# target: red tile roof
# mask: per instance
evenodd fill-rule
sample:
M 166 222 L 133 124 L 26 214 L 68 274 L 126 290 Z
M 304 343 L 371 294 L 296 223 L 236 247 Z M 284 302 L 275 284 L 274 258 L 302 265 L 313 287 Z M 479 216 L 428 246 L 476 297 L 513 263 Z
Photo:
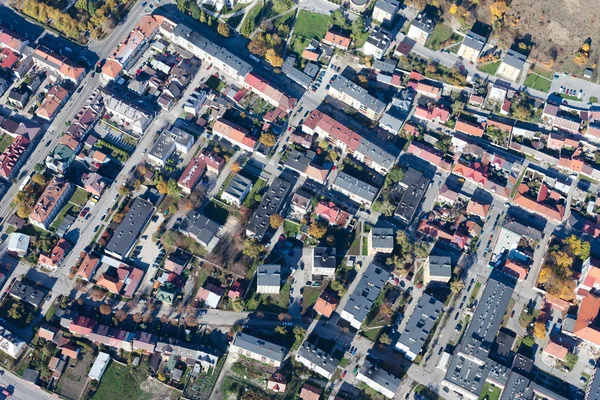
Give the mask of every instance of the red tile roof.
M 255 90 L 263 94 L 277 104 L 279 108 L 286 112 L 290 112 L 295 105 L 297 99 L 293 98 L 290 98 L 274 87 L 268 82 L 252 72 L 247 74 L 244 80 L 245 83 Z
M 348 49 L 351 43 L 351 38 L 343 33 L 334 31 L 330 29 L 327 32 L 325 37 L 323 41 L 327 43 L 335 44 L 336 46 Z
M 100 259 L 94 255 L 86 254 L 82 262 L 77 271 L 76 275 L 86 280 L 91 280 L 93 273 L 100 262 Z
M 43 253 L 40 256 L 38 261 L 40 265 L 52 268 L 56 268 L 64 258 L 71 248 L 71 244 L 63 238 L 61 238 L 49 254 Z
M 450 111 L 441 106 L 436 105 L 436 106 L 429 108 L 421 106 L 417 106 L 414 113 L 415 117 L 421 118 L 429 121 L 438 120 L 442 123 L 446 123 L 450 116 Z
M 461 120 L 459 115 L 459 118 L 455 126 L 455 130 L 469 135 L 478 137 L 482 137 L 484 132 L 484 124 L 476 123 L 468 122 L 470 121 Z

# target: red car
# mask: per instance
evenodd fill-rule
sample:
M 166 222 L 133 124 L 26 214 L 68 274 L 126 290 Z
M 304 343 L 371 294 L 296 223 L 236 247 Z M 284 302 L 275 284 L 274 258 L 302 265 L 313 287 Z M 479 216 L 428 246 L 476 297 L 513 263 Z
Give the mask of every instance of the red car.
M 347 370 L 344 370 L 341 376 L 342 379 L 345 378 L 346 374 L 347 374 Z
M 82 218 L 86 216 L 86 215 L 89 211 L 89 208 L 87 207 L 83 209 L 80 214 L 80 218 L 81 216 Z
M 511 316 L 509 317 L 513 318 L 515 313 L 515 312 L 514 308 L 511 313 Z

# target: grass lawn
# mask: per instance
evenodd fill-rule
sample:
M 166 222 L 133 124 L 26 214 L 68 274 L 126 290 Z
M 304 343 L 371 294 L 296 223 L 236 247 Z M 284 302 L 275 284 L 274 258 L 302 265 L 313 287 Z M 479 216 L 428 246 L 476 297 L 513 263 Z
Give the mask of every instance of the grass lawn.
M 362 240 L 362 246 L 361 251 L 363 256 L 367 256 L 368 254 L 368 239 L 367 237 L 363 237 Z
M 258 179 L 254 184 L 251 189 L 243 203 L 243 205 L 244 205 L 250 208 L 254 208 L 258 206 L 259 204 L 260 203 L 255 200 L 255 195 L 261 191 L 265 186 L 267 182 L 263 179 Z
M 519 316 L 519 320 L 518 321 L 520 326 L 524 328 L 527 328 L 530 323 L 537 318 L 539 312 L 538 310 L 534 310 L 532 314 L 528 314 L 525 306 Z
M 289 304 L 290 292 L 290 281 L 288 280 L 282 287 L 278 295 L 272 295 L 262 294 L 257 296 L 253 296 L 246 302 L 246 309 L 249 311 L 259 310 L 258 311 L 279 313 L 282 312 L 287 312 Z
M 253 18 L 255 23 L 256 28 L 259 24 L 262 17 L 262 6 L 259 2 L 259 4 L 257 4 L 247 12 L 246 17 L 247 18 Z
M 89 197 L 89 194 L 84 189 L 77 187 L 75 191 L 69 201 L 73 203 L 82 207 L 86 204 Z
M 481 394 L 481 395 L 478 400 L 498 400 L 500 397 L 501 393 L 501 389 L 498 387 L 492 385 L 488 382 L 486 382 Z
M 293 238 L 294 234 L 296 234 L 300 232 L 300 225 L 286 219 L 283 224 L 283 228 L 284 234 L 288 237 L 292 236 Z
M 63 207 L 50 226 L 50 229 L 55 230 L 59 227 L 62 222 L 67 214 L 69 213 L 76 214 L 74 213 L 78 210 L 74 210 L 77 206 L 69 202 Z
M 535 73 L 531 73 L 526 79 L 524 83 L 527 87 L 545 92 L 549 92 L 551 84 L 551 80 L 544 77 Z
M 294 53 L 298 54 L 298 55 L 302 54 L 303 50 L 307 47 L 311 40 L 312 39 L 298 37 L 294 35 L 292 35 L 292 37 L 290 41 L 290 47 Z
M 501 63 L 501 61 L 496 61 L 498 62 L 491 62 L 481 65 L 477 66 L 478 70 L 489 75 L 495 75 Z
M 290 13 L 281 16 L 273 20 L 273 26 L 276 28 L 283 24 L 287 25 L 291 27 L 291 26 L 293 22 L 294 13 Z
M 576 96 L 568 95 L 563 93 L 555 92 L 554 94 L 557 96 L 562 98 L 566 100 L 580 101 L 580 99 Z
M 297 17 L 294 29 L 294 35 L 297 36 L 308 39 L 314 38 L 320 41 L 325 35 L 331 24 L 329 16 L 318 13 L 308 12 L 310 11 L 300 10 Z
M 97 400 L 112 400 L 116 398 L 125 398 L 128 400 L 147 399 L 150 394 L 140 389 L 140 384 L 148 378 L 148 369 L 145 364 L 141 364 L 138 368 L 130 368 L 111 361 L 106 371 L 103 376 L 97 391 L 93 398 Z
M 361 330 L 361 335 L 365 337 L 373 342 L 377 342 L 376 341 L 382 328 L 380 327 L 378 328 L 368 329 L 368 328 L 362 331 Z
M 322 287 L 327 287 L 323 283 L 321 287 L 304 287 L 303 298 L 303 304 L 305 309 L 307 309 L 315 304 L 322 291 Z
M 225 15 L 232 14 L 245 8 L 250 4 L 248 3 L 245 4 L 241 3 L 237 3 L 232 9 L 224 11 L 221 12 L 222 15 Z
M 9 135 L 5 134 L 1 136 L 0 143 L 0 153 L 5 151 L 4 150 L 15 140 Z
M 542 68 L 538 66 L 534 66 L 532 70 L 533 72 L 534 73 L 543 77 L 549 80 L 552 80 L 553 78 L 553 71 Z
M 425 46 L 431 49 L 436 51 L 440 49 L 442 44 L 446 41 L 454 36 L 456 36 L 453 32 L 451 28 L 443 24 L 438 24 L 427 40 Z

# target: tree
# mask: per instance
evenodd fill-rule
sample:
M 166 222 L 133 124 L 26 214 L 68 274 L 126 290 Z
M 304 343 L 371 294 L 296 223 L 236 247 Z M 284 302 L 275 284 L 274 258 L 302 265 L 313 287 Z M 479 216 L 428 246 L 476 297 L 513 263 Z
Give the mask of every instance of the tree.
M 554 259 L 557 266 L 565 269 L 570 268 L 573 262 L 573 259 L 566 253 L 561 251 L 557 251 L 559 252 L 554 253 Z
M 590 44 L 586 42 L 587 43 L 583 43 L 581 47 L 581 50 L 585 52 L 589 52 L 590 50 Z
M 252 259 L 258 259 L 262 254 L 265 250 L 265 246 L 257 240 L 253 238 L 247 238 L 243 244 L 243 251 L 242 249 L 243 254 Z
M 281 321 L 290 321 L 291 319 L 291 315 L 287 313 L 283 313 L 283 312 L 278 314 L 278 320 Z
M 386 185 L 390 186 L 389 185 L 397 183 L 403 180 L 405 175 L 405 174 L 404 170 L 397 166 L 396 166 L 389 171 L 386 176 Z
M 590 253 L 591 249 L 590 246 L 590 242 L 586 241 L 582 241 L 581 246 L 579 257 L 582 260 L 586 260 L 590 257 Z
M 286 327 L 284 326 L 276 326 L 274 330 L 275 332 L 281 335 L 287 335 L 288 332 Z
M 270 225 L 273 229 L 277 229 L 282 225 L 284 220 L 283 219 L 279 214 L 274 214 L 270 216 Z
M 342 10 L 338 8 L 330 15 L 330 21 L 332 25 L 337 25 L 343 28 L 346 28 L 348 23 L 346 18 L 344 15 Z
M 456 4 L 452 4 L 449 10 L 449 13 L 453 15 L 455 15 L 456 14 L 458 10 L 458 6 Z
M 274 134 L 270 133 L 263 133 L 260 137 L 259 141 L 263 144 L 268 147 L 272 147 L 274 146 L 276 142 L 276 138 Z
M 241 312 L 244 310 L 245 306 L 244 301 L 241 299 L 236 299 L 232 301 L 232 307 L 235 312 Z
M 538 321 L 534 323 L 533 332 L 534 336 L 540 340 L 544 340 L 546 335 L 546 327 L 545 323 L 541 321 Z
M 110 315 L 112 311 L 112 310 L 109 304 L 103 303 L 99 308 L 100 313 L 104 315 Z
M 48 181 L 44 175 L 39 173 L 36 173 L 31 179 L 31 181 L 41 186 L 45 186 L 48 182 Z
M 508 9 L 508 7 L 505 1 L 494 1 L 490 6 L 490 12 L 492 16 L 492 20 L 495 21 L 500 21 L 503 19 L 504 15 Z
M 284 62 L 283 58 L 276 53 L 275 49 L 271 48 L 266 51 L 265 57 L 268 62 L 274 67 L 278 67 L 277 68 L 282 66 Z
M 351 37 L 355 42 L 358 41 L 361 37 L 365 30 L 365 26 L 364 21 L 362 18 L 357 18 L 352 22 L 351 27 Z
M 451 106 L 453 115 L 456 115 L 462 112 L 464 108 L 465 104 L 464 102 L 457 100 L 455 100 Z
M 115 311 L 115 318 L 120 322 L 126 321 L 128 314 L 125 310 L 121 309 Z
M 379 342 L 380 343 L 384 345 L 390 345 L 392 341 L 388 334 L 386 333 L 382 333 L 378 340 Z
M 224 22 L 220 21 L 217 27 L 217 31 L 221 36 L 228 37 L 230 36 L 230 29 L 228 24 Z
M 17 320 L 22 318 L 25 311 L 23 304 L 18 301 L 14 303 L 13 303 L 11 307 L 8 311 L 7 313 L 8 317 L 14 320 Z
M 34 170 L 38 173 L 44 172 L 45 168 L 44 164 L 40 163 L 39 163 L 34 166 Z
M 207 17 L 204 9 L 202 8 L 200 11 L 198 18 L 195 19 L 199 19 L 200 22 L 204 24 L 205 22 L 206 24 L 206 19 Z M 193 3 L 195 3 L 194 1 Z
M 241 170 L 241 167 L 239 163 L 237 162 L 233 162 L 230 167 L 230 168 L 232 172 L 237 173 Z
M 552 275 L 552 270 L 548 267 L 543 267 L 540 272 L 540 273 L 538 277 L 538 282 L 541 284 L 545 284 L 549 280 Z
M 295 338 L 296 342 L 297 342 L 301 341 L 304 337 L 306 333 L 306 330 L 300 326 L 296 325 L 295 327 L 294 325 L 293 331 Z
M 578 256 L 580 255 L 581 251 L 581 244 L 582 244 L 580 240 L 577 236 L 573 235 L 572 235 L 565 239 L 565 243 L 569 248 L 569 249 L 573 255 Z
M 274 0 L 273 3 L 273 10 L 278 14 L 280 14 L 291 9 L 293 7 L 294 3 L 290 0 Z
M 451 282 L 450 286 L 452 293 L 456 294 L 460 292 L 464 287 L 464 282 L 461 280 L 454 280 L 456 281 Z
M 324 236 L 327 230 L 327 225 L 319 220 L 316 220 L 312 222 L 307 231 L 308 234 L 315 239 L 319 240 L 320 239 Z
M 527 345 L 525 346 L 531 347 L 535 344 L 535 340 L 532 336 L 528 335 L 523 338 L 522 344 Z
M 192 314 L 190 314 L 186 317 L 185 322 L 186 326 L 189 327 L 194 327 L 198 326 L 198 319 Z

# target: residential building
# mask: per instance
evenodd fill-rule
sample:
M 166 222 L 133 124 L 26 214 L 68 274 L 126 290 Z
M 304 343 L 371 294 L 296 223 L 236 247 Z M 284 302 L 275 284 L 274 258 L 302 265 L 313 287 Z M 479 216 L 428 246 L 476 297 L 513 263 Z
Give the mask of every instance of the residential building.
M 322 184 L 325 182 L 326 178 L 329 173 L 329 169 L 312 162 L 316 155 L 312 150 L 304 151 L 293 148 L 288 151 L 288 157 L 284 164 L 285 167 L 294 171 L 305 177 L 310 178 Z
M 216 309 L 225 291 L 225 289 L 219 286 L 213 284 L 209 282 L 205 282 L 205 284 L 198 291 L 195 299 L 201 301 L 205 307 Z
M 7 98 L 7 102 L 17 108 L 23 110 L 27 104 L 30 97 L 30 92 L 26 90 L 23 90 L 19 87 L 15 88 L 12 88 L 9 93 Z
M 200 110 L 207 98 L 207 93 L 204 91 L 195 90 L 186 101 L 183 106 L 184 112 L 192 115 L 197 116 Z
M 415 169 L 409 167 L 406 172 L 402 180 L 397 185 L 402 189 L 401 199 L 394 214 L 397 217 L 403 222 L 407 224 L 411 222 L 428 189 L 430 181 L 423 173 Z
M 600 368 L 596 365 L 594 372 L 587 384 L 587 387 L 585 395 L 585 400 L 592 400 L 600 398 Z
M 287 380 L 286 376 L 278 372 L 274 372 L 270 377 L 267 382 L 267 389 L 277 393 L 285 393 L 287 386 Z
M 476 64 L 480 54 L 484 47 L 487 40 L 486 38 L 480 35 L 473 32 L 474 31 L 469 31 L 460 46 L 458 51 L 457 56 L 461 57 L 465 60 Z
M 315 206 L 314 213 L 321 218 L 327 221 L 331 225 L 335 225 L 339 226 L 344 227 L 350 222 L 351 215 L 345 211 L 341 210 L 334 202 L 329 202 L 322 200 Z
M 450 110 L 446 109 L 443 105 L 434 105 L 430 107 L 417 106 L 413 115 L 415 118 L 439 124 L 445 124 L 449 119 L 451 114 Z
M 369 254 L 372 255 L 376 253 L 390 253 L 393 251 L 395 240 L 394 229 L 390 227 L 372 227 L 369 233 L 368 240 L 369 250 Z
M 530 191 L 529 187 L 525 183 L 521 183 L 517 189 L 516 193 L 513 200 L 515 204 L 541 216 L 552 220 L 561 224 L 565 214 L 565 210 L 566 204 L 565 200 L 559 192 L 551 189 L 545 182 L 543 182 L 535 198 Z
M 257 139 L 250 135 L 248 130 L 232 122 L 222 118 L 219 118 L 214 124 L 212 130 L 213 134 L 231 142 L 231 143 L 240 147 L 241 149 L 252 153 L 257 143 Z
M 300 362 L 309 369 L 329 380 L 331 379 L 337 368 L 341 360 L 335 357 L 334 354 L 329 354 L 307 340 L 305 340 L 297 352 L 295 357 L 296 361 Z
M 93 196 L 101 197 L 103 193 L 106 188 L 107 183 L 104 177 L 97 173 L 87 173 L 82 176 L 82 181 L 85 190 Z
M 299 69 L 295 68 L 296 61 L 296 57 L 288 56 L 285 61 L 281 69 L 284 74 L 289 78 L 298 84 L 306 89 L 312 84 L 313 78 Z
M 9 292 L 10 296 L 31 305 L 37 309 L 41 304 L 44 299 L 46 294 L 42 291 L 36 288 L 26 284 L 20 281 L 14 283 L 11 287 Z
M 400 333 L 400 337 L 394 347 L 408 359 L 412 361 L 420 354 L 435 326 L 438 318 L 443 310 L 444 304 L 424 292 L 417 305 L 409 319 L 403 332 Z
M 491 204 L 485 203 L 482 201 L 477 199 L 471 198 L 467 206 L 466 210 L 467 214 L 478 216 L 482 221 L 485 221 L 491 207 Z
M 48 121 L 52 120 L 56 115 L 67 98 L 69 94 L 61 85 L 54 85 L 48 92 L 44 100 L 40 106 L 36 111 L 35 114 L 39 117 Z
M 9 181 L 13 178 L 27 158 L 32 149 L 31 140 L 24 136 L 18 136 L 4 151 L 0 156 L 0 176 Z
M 108 268 L 97 278 L 96 285 L 107 290 L 112 293 L 118 295 L 122 295 L 126 297 L 133 297 L 144 275 L 144 271 L 140 269 L 133 267 L 107 256 L 102 256 L 102 263 L 108 265 Z
M 178 185 L 184 195 L 190 195 L 206 169 L 206 163 L 203 157 L 199 156 L 191 160 L 188 164 L 186 168 L 178 180 Z
M 302 400 L 319 400 L 322 392 L 322 389 L 313 386 L 307 383 L 305 383 L 302 387 L 300 392 L 299 397 Z
M 278 108 L 287 113 L 291 112 L 297 101 L 297 99 L 289 97 L 280 90 L 272 86 L 272 84 L 251 72 L 246 75 L 244 79 L 245 85 L 259 96 L 275 107 Z
M 406 36 L 411 39 L 423 45 L 425 44 L 428 38 L 433 31 L 436 25 L 433 20 L 426 15 L 420 12 L 412 22 Z
M 192 147 L 194 142 L 194 136 L 176 127 L 172 127 L 170 130 L 162 132 L 148 153 L 148 160 L 151 164 L 164 167 L 167 161 L 175 151 L 184 154 L 188 154 Z
M 238 173 L 231 179 L 229 183 L 223 191 L 221 195 L 221 200 L 226 202 L 229 204 L 233 204 L 240 208 L 241 206 L 252 187 L 252 181 L 247 178 L 242 176 Z
M 327 32 L 322 42 L 335 48 L 344 50 L 348 50 L 352 41 L 350 35 L 343 31 L 335 28 L 330 28 Z
M 321 315 L 325 317 L 330 318 L 333 313 L 337 307 L 340 301 L 339 297 L 335 294 L 327 291 L 323 291 L 317 300 L 313 307 L 314 311 Z
M 24 257 L 27 253 L 30 242 L 30 236 L 18 232 L 14 232 L 10 234 L 8 244 L 8 252 L 18 257 Z
M 168 271 L 172 272 L 177 275 L 181 275 L 187 266 L 190 260 L 191 256 L 189 256 L 185 253 L 179 250 L 176 250 L 169 255 L 164 265 L 164 269 Z
M 120 224 L 114 233 L 111 239 L 105 248 L 105 253 L 121 260 L 125 259 L 133 247 L 138 237 L 145 228 L 155 209 L 154 205 L 149 201 L 139 198 L 135 198 L 129 210 Z
M 311 204 L 311 201 L 313 196 L 309 193 L 303 190 L 304 189 L 299 189 L 292 197 L 290 204 L 291 210 L 303 216 L 307 211 Z
M 447 283 L 450 281 L 452 274 L 452 268 L 451 257 L 447 256 L 433 255 L 429 255 L 425 260 L 423 267 L 424 272 L 423 277 L 423 281 L 424 285 L 428 285 L 431 282 L 436 282 Z
M 85 68 L 75 65 L 69 58 L 55 53 L 51 50 L 39 44 L 32 56 L 34 63 L 42 68 L 47 69 L 54 73 L 58 74 L 61 78 L 73 81 L 77 84 L 79 84 L 85 74 Z
M 459 132 L 472 136 L 478 137 L 482 137 L 484 133 L 485 127 L 485 123 L 481 123 L 468 120 L 463 118 L 459 115 L 454 129 Z
M 394 19 L 395 18 L 400 5 L 398 1 L 394 0 L 377 0 L 374 6 L 372 16 L 373 20 L 385 25 L 391 24 Z
M 61 237 L 58 242 L 50 252 L 49 254 L 45 253 L 41 253 L 38 260 L 39 265 L 51 269 L 56 269 L 61 264 L 65 257 L 67 253 L 71 250 L 72 246 L 68 241 Z
M 99 352 L 92 366 L 88 375 L 91 379 L 99 382 L 107 368 L 110 361 L 110 355 L 107 353 Z
M 75 186 L 63 179 L 54 177 L 46 188 L 34 206 L 28 217 L 30 223 L 39 228 L 47 230 L 51 223 L 58 214 L 64 205 L 68 200 L 75 189 Z
M 105 102 L 106 110 L 114 121 L 121 126 L 124 130 L 129 131 L 139 136 L 142 136 L 154 117 L 152 113 L 144 109 L 133 103 L 130 103 L 109 95 Z
M 226 160 L 215 152 L 203 151 L 198 157 L 205 162 L 207 172 L 213 174 L 218 175 L 222 170 L 226 164 Z
M 94 255 L 90 254 L 86 254 L 83 259 L 78 269 L 76 274 L 78 278 L 88 282 L 94 275 L 98 267 L 101 265 L 100 258 Z
M 385 111 L 386 105 L 382 101 L 369 94 L 367 90 L 354 83 L 342 76 L 338 76 L 329 89 L 328 94 L 334 98 L 352 107 L 367 117 L 372 120 L 379 120 Z
M 257 272 L 257 289 L 256 293 L 261 294 L 279 294 L 281 283 L 281 266 L 274 264 L 264 264 L 259 266 Z
M 275 214 L 279 213 L 292 187 L 291 183 L 285 181 L 280 178 L 276 178 L 263 196 L 260 205 L 247 226 L 246 231 L 247 235 L 262 241 L 270 225 L 270 217 Z
M 379 190 L 375 187 L 368 184 L 343 172 L 339 172 L 338 175 L 332 185 L 333 189 L 338 191 L 349 197 L 350 199 L 363 204 L 369 207 L 371 206 Z
M 356 375 L 356 379 L 361 382 L 363 382 L 372 389 L 380 393 L 391 400 L 395 395 L 400 385 L 401 379 L 388 372 L 370 361 L 366 359 Z
M 451 171 L 452 167 L 451 163 L 446 161 L 444 154 L 433 147 L 420 143 L 416 141 L 412 141 L 406 151 L 408 153 L 418 157 L 443 170 L 447 171 Z
M 229 348 L 230 353 L 236 353 L 270 365 L 276 367 L 280 367 L 284 359 L 288 349 L 244 333 L 238 333 Z
M 179 231 L 188 236 L 191 237 L 206 248 L 214 248 L 214 247 L 218 241 L 218 234 L 221 228 L 221 225 L 201 214 L 197 211 L 191 210 L 182 221 L 179 226 Z
M 341 314 L 341 318 L 349 322 L 354 329 L 359 329 L 382 289 L 387 281 L 390 273 L 375 264 L 371 263 L 366 268 L 361 279 L 350 296 Z
M 45 164 L 47 168 L 61 175 L 67 171 L 72 162 L 76 158 L 76 154 L 82 149 L 82 143 L 73 137 L 67 134 L 62 136 L 58 145 L 46 157 Z
M 16 360 L 20 357 L 23 352 L 27 347 L 26 343 L 8 330 L 4 327 L 0 326 L 0 351 L 6 354 L 10 357 Z
M 381 28 L 377 26 L 371 29 L 369 36 L 363 47 L 363 53 L 368 56 L 370 55 L 375 59 L 379 60 L 385 55 L 389 48 L 391 44 L 391 38 L 389 33 Z
M 28 46 L 29 40 L 25 37 L 1 25 L 0 30 L 0 47 L 7 48 L 19 53 L 23 53 L 23 50 Z
M 335 270 L 337 265 L 335 251 L 336 251 L 335 247 L 323 247 L 321 246 L 313 248 L 313 256 L 312 275 L 324 275 L 333 278 L 335 274 Z
M 508 50 L 503 59 L 495 75 L 510 81 L 515 82 L 518 78 L 523 68 L 527 58 L 526 56 L 516 52 L 512 50 Z

